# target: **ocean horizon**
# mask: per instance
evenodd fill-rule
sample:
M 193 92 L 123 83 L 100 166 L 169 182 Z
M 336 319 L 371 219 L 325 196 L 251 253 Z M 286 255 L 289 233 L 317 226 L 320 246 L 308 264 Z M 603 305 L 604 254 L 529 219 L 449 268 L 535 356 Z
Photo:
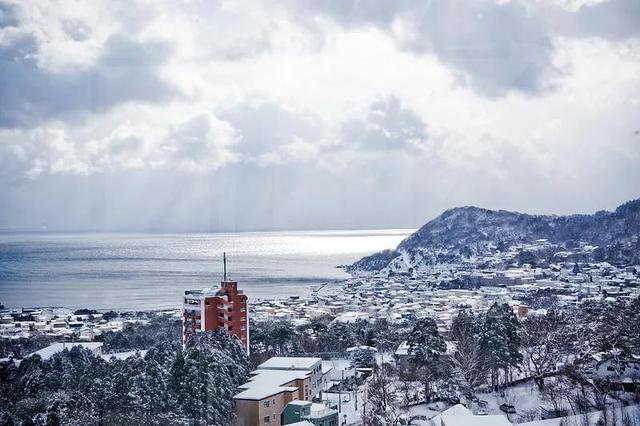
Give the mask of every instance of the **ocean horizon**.
M 228 277 L 237 281 L 250 300 L 309 295 L 312 289 L 321 285 L 334 286 L 351 276 L 338 266 L 354 262 L 362 257 L 384 249 L 394 248 L 413 231 L 405 229 L 378 229 L 374 230 L 270 231 L 226 233 L 102 233 L 86 232 L 64 233 L 0 233 L 0 302 L 7 307 L 55 307 L 127 310 L 147 310 L 179 308 L 184 290 L 218 286 L 222 276 L 222 253 L 227 252 Z

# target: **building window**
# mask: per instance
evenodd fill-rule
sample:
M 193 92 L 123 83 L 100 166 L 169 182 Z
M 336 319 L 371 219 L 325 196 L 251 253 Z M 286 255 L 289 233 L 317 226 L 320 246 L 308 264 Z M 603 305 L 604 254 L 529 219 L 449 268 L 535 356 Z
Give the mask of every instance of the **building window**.
M 270 416 L 265 416 L 264 419 L 264 423 L 269 423 L 270 421 Z
M 275 405 L 276 404 L 276 400 L 274 398 L 272 403 Z
M 271 401 L 267 400 L 263 402 L 263 405 L 265 408 L 270 406 L 270 402 Z

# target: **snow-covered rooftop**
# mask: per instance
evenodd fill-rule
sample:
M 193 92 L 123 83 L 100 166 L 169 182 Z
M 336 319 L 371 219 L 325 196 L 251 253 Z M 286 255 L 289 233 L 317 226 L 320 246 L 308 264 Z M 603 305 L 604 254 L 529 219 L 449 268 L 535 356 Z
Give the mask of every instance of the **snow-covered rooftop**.
M 28 356 L 38 355 L 44 360 L 49 360 L 55 353 L 61 352 L 65 349 L 70 349 L 76 346 L 81 346 L 92 351 L 96 351 L 102 347 L 103 343 L 93 342 L 69 343 L 61 342 L 63 343 L 58 342 L 51 345 L 35 352 Z
M 247 399 L 258 400 L 286 391 L 296 391 L 299 387 L 291 386 L 286 386 L 296 380 L 300 380 L 310 377 L 310 371 L 290 370 L 278 370 L 260 369 L 252 372 L 252 375 L 247 382 L 239 386 L 239 389 L 245 389 L 233 397 L 236 399 Z
M 258 387 L 254 387 L 245 390 L 235 395 L 234 399 L 261 400 L 271 396 L 276 395 L 282 392 L 294 392 L 299 389 L 296 387 L 283 387 L 279 386 L 277 387 L 264 388 Z
M 305 357 L 273 357 L 258 366 L 258 369 L 281 369 L 304 370 L 311 370 L 317 362 L 321 362 L 321 358 Z
M 278 370 L 260 369 L 252 372 L 252 376 L 249 377 L 249 381 L 238 387 L 242 389 L 246 389 L 257 386 L 266 387 L 282 386 L 294 380 L 300 380 L 310 377 L 310 371 L 290 370 Z
M 512 426 L 512 423 L 505 417 L 501 415 L 473 416 L 462 415 L 464 416 L 442 416 L 442 426 Z
M 290 402 L 289 401 L 288 405 L 301 406 L 305 406 L 313 404 L 309 401 L 303 400 L 294 400 Z

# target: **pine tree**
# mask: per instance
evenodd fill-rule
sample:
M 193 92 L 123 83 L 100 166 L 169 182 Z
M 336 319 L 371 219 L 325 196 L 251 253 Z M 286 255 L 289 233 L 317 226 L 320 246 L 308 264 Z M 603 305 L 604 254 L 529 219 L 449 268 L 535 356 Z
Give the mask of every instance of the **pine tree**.
M 517 365 L 521 360 L 522 356 L 519 352 L 520 340 L 518 332 L 520 325 L 515 315 L 511 309 L 507 304 L 500 304 L 494 303 L 485 315 L 485 319 L 481 334 L 481 348 L 483 353 L 486 357 L 487 362 L 492 371 L 492 386 L 498 385 L 498 373 L 500 369 L 504 370 L 505 376 L 505 384 L 508 380 L 510 367 Z
M 242 347 L 237 340 L 223 331 L 200 333 L 190 340 L 184 353 L 184 379 L 183 412 L 192 420 L 209 424 L 228 424 L 232 416 L 233 408 L 233 397 L 238 386 L 246 381 L 249 370 L 248 358 Z
M 356 349 L 350 354 L 351 360 L 351 365 L 357 368 L 372 368 L 375 363 L 375 351 L 368 349 Z
M 339 351 L 343 351 L 347 348 L 354 345 L 355 339 L 348 325 L 340 321 L 334 321 L 329 327 L 326 334 L 326 346 L 331 349 Z
M 422 377 L 425 388 L 425 398 L 429 399 L 430 393 L 430 384 L 437 375 L 439 371 L 438 363 L 442 355 L 445 354 L 447 348 L 444 339 L 440 335 L 435 321 L 431 318 L 424 318 L 417 320 L 407 339 L 407 344 L 409 347 L 410 362 L 416 366 L 422 368 Z

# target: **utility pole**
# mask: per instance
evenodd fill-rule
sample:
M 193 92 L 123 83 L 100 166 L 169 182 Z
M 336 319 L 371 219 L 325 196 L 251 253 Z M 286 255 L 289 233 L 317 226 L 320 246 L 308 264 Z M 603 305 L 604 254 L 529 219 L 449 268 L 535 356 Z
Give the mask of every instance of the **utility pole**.
M 358 387 L 357 384 L 354 393 L 355 399 L 354 408 L 357 413 L 358 409 Z
M 344 378 L 344 368 L 342 371 L 341 379 L 339 387 L 339 393 L 338 410 L 340 414 L 341 412 L 341 400 L 342 400 L 341 396 L 341 392 L 343 384 Z
M 362 416 L 363 424 L 367 423 L 366 422 L 366 415 L 367 397 L 367 389 L 365 386 L 364 390 L 364 394 L 363 409 L 363 418 Z

